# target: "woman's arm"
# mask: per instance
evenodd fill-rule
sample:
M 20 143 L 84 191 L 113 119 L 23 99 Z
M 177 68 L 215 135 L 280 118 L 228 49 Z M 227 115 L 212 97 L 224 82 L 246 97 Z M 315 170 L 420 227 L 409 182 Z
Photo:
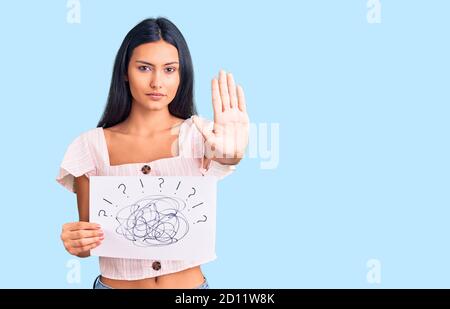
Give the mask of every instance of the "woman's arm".
M 75 178 L 75 189 L 77 196 L 77 200 L 79 217 L 79 221 L 64 224 L 62 229 L 61 238 L 67 251 L 71 254 L 80 257 L 86 257 L 90 256 L 90 250 L 96 247 L 100 244 L 104 237 L 99 225 L 93 223 L 89 223 L 89 180 L 85 175 Z
M 79 221 L 89 222 L 89 179 L 84 175 L 75 178 L 75 185 L 77 197 L 77 201 L 79 217 Z
M 75 185 L 77 197 L 77 202 L 79 218 L 79 222 L 89 222 L 89 179 L 84 175 L 75 178 Z M 86 257 L 90 256 L 90 250 L 87 250 L 76 255 L 79 257 Z

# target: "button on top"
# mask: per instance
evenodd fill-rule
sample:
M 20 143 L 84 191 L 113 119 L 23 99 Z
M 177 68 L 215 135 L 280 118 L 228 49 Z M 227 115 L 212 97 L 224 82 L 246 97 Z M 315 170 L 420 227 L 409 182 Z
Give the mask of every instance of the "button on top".
M 152 268 L 157 271 L 161 269 L 161 263 L 158 261 L 154 261 L 152 264 Z
M 148 165 L 144 165 L 141 170 L 143 174 L 147 174 L 150 173 L 151 169 L 152 168 Z

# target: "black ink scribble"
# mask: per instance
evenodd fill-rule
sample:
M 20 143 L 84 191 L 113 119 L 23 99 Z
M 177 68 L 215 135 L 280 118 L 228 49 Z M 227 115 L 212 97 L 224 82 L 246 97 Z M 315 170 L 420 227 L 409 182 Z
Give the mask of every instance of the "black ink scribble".
M 186 206 L 185 202 L 177 198 L 159 195 L 153 195 L 142 199 L 133 204 L 122 209 L 117 213 L 116 218 L 120 225 L 116 230 L 116 232 L 132 242 L 137 246 L 145 247 L 154 246 L 166 246 L 177 242 L 183 238 L 189 231 L 189 224 L 182 212 Z

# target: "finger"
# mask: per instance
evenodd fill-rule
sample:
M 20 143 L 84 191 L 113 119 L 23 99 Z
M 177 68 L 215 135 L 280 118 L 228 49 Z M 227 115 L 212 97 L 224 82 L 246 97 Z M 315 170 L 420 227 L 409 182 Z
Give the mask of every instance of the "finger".
M 78 250 L 83 247 L 88 246 L 92 244 L 97 242 L 101 242 L 103 239 L 102 237 L 100 237 L 95 238 L 90 238 L 88 239 L 71 241 L 67 242 L 67 246 L 71 249 L 74 250 Z
M 193 119 L 194 122 L 196 126 L 199 130 L 207 142 L 212 143 L 214 140 L 214 134 L 210 128 L 208 128 L 208 127 L 203 120 L 201 120 L 198 116 L 194 116 Z
M 93 249 L 101 244 L 101 242 L 97 242 L 92 244 L 82 247 L 76 249 L 79 250 L 79 253 L 88 251 L 92 249 Z
M 246 112 L 246 103 L 243 88 L 239 85 L 238 84 L 237 89 L 238 105 L 239 109 L 243 112 Z
M 85 229 L 87 230 L 92 229 L 92 230 L 96 229 L 100 229 L 101 227 L 99 224 L 87 222 L 80 221 L 73 224 L 68 225 L 68 229 L 71 231 L 73 231 Z
M 212 95 L 212 99 L 214 114 L 214 120 L 222 111 L 222 104 L 219 91 L 219 87 L 218 82 L 216 78 L 215 77 L 212 81 L 211 86 Z
M 221 70 L 219 74 L 219 86 L 222 103 L 223 109 L 225 111 L 230 109 L 230 101 L 228 92 L 228 88 L 227 83 L 226 74 L 224 70 Z
M 69 241 L 70 246 L 74 248 L 78 248 L 90 245 L 96 242 L 103 240 L 105 238 L 102 236 L 100 237 L 93 237 L 74 240 Z
M 99 237 L 104 235 L 103 231 L 99 229 L 100 230 L 80 230 L 71 232 L 70 239 L 73 240 L 85 238 L 94 237 Z
M 227 75 L 228 91 L 230 99 L 230 106 L 232 109 L 237 107 L 238 105 L 238 101 L 236 91 L 236 87 L 234 79 L 231 73 L 228 73 Z

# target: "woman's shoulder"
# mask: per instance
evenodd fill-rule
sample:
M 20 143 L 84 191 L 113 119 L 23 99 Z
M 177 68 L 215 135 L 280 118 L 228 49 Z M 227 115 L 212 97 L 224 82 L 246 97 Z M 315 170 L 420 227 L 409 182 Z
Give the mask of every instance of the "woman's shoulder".
M 80 133 L 73 139 L 72 144 L 83 144 L 87 145 L 99 143 L 103 128 L 99 127 L 95 128 L 83 131 Z
M 99 127 L 93 128 L 82 132 L 77 136 L 76 136 L 70 144 L 68 148 L 68 152 L 74 155 L 80 154 L 84 154 L 86 156 L 91 156 L 95 158 L 101 157 L 103 152 L 102 151 L 104 141 L 103 140 L 103 128 Z
M 82 131 L 77 138 L 81 138 L 83 139 L 90 140 L 98 138 L 99 135 L 102 134 L 103 128 L 101 127 L 97 127 L 88 130 Z
M 71 191 L 75 193 L 74 178 L 84 174 L 88 176 L 96 175 L 98 166 L 100 164 L 102 156 L 100 133 L 101 128 L 96 128 L 85 131 L 80 134 L 71 142 L 66 151 L 60 167 L 59 173 L 56 179 L 58 182 Z
M 188 139 L 193 140 L 195 144 L 202 143 L 202 135 L 199 129 L 195 123 L 193 119 L 194 117 L 198 117 L 204 125 L 209 126 L 212 128 L 213 122 L 207 119 L 197 115 L 194 115 L 184 120 L 183 125 L 186 127 L 183 129 L 184 133 L 184 139 Z
M 197 115 L 193 115 L 185 120 L 184 119 L 184 123 L 186 126 L 187 127 L 193 131 L 200 133 L 200 132 L 193 119 L 194 117 L 198 118 L 203 125 L 207 126 L 212 128 L 213 122 L 213 121 L 203 117 L 204 116 Z
M 194 117 L 198 117 L 203 121 L 201 122 L 208 125 L 212 124 L 212 122 L 200 116 L 194 115 L 184 120 L 183 125 L 184 126 L 181 130 L 180 138 L 181 140 L 181 144 L 182 150 L 186 157 L 203 158 L 204 150 L 204 138 L 201 132 L 195 123 L 193 119 Z

